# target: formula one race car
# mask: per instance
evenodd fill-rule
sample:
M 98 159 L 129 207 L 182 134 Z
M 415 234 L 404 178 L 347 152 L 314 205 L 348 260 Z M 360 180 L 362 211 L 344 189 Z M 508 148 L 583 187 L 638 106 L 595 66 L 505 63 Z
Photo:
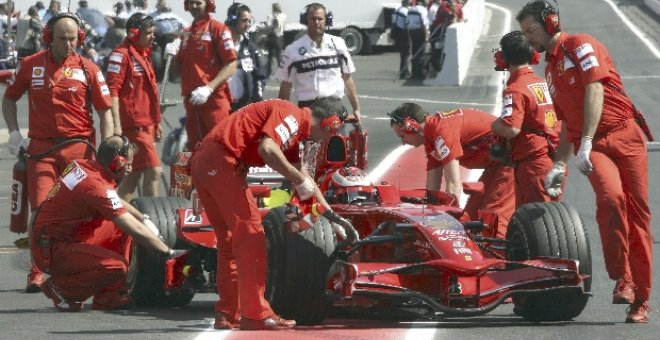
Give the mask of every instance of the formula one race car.
M 589 240 L 578 212 L 564 203 L 537 203 L 520 206 L 511 219 L 505 239 L 495 237 L 494 227 L 497 216 L 482 211 L 483 220 L 469 222 L 450 198 L 436 193 L 437 202 L 428 203 L 426 190 L 399 188 L 386 183 L 372 185 L 363 170 L 366 166 L 366 133 L 357 126 L 348 136 L 336 135 L 325 141 L 313 156 L 315 178 L 334 212 L 322 212 L 310 208 L 314 202 L 287 203 L 289 196 L 279 201 L 286 204 L 276 207 L 270 200 L 281 193 L 279 187 L 284 186 L 278 174 L 257 172 L 250 177 L 256 198 L 260 203 L 268 250 L 268 267 L 266 296 L 277 313 L 306 326 L 321 323 L 333 307 L 370 308 L 406 308 L 427 311 L 428 316 L 449 315 L 470 316 L 488 313 L 509 298 L 514 303 L 514 312 L 526 319 L 540 321 L 571 320 L 583 311 L 590 295 L 591 277 L 591 258 Z M 141 305 L 183 305 L 189 302 L 196 291 L 214 291 L 216 244 L 213 228 L 197 204 L 194 210 L 186 198 L 162 198 L 140 198 L 134 201 L 140 210 L 150 215 L 171 247 L 190 250 L 185 256 L 165 263 L 136 246 L 131 261 L 132 298 Z M 191 191 L 190 179 L 185 170 L 186 157 L 182 156 L 174 173 L 174 192 L 185 195 Z

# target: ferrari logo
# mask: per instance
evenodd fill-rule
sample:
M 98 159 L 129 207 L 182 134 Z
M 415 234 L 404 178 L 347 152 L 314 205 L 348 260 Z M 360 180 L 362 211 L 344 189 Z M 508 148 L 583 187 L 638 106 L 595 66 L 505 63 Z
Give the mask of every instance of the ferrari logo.
M 63 75 L 67 78 L 70 78 L 72 76 L 73 72 L 73 71 L 70 67 L 66 67 L 63 71 Z
M 557 123 L 558 119 L 556 113 L 551 109 L 550 109 L 545 112 L 545 124 L 548 129 L 554 129 Z
M 549 92 L 547 83 L 537 83 L 528 85 L 528 89 L 533 93 L 538 105 L 552 104 L 552 101 Z

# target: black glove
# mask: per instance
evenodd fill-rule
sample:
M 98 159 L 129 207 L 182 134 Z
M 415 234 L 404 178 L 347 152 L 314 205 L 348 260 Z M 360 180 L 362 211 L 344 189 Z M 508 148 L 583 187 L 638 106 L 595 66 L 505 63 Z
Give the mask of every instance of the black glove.
M 331 222 L 335 223 L 343 227 L 347 235 L 347 241 L 349 241 L 349 244 L 353 244 L 360 240 L 359 234 L 352 224 L 349 220 L 342 217 L 333 211 L 329 210 L 322 215 L 326 218 Z

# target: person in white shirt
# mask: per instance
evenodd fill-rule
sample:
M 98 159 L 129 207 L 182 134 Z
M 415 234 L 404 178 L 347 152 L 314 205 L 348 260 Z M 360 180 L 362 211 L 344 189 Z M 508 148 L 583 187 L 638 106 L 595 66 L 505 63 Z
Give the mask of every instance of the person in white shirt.
M 266 17 L 265 24 L 268 30 L 267 41 L 266 47 L 268 51 L 268 58 L 266 66 L 267 74 L 269 77 L 272 73 L 272 62 L 275 58 L 278 66 L 281 62 L 282 58 L 282 49 L 284 45 L 283 34 L 284 36 L 284 29 L 286 25 L 287 16 L 282 11 L 281 3 L 272 3 L 272 15 Z
M 307 6 L 301 16 L 301 23 L 307 23 L 307 34 L 295 41 L 286 48 L 283 54 L 283 59 L 276 72 L 276 77 L 280 80 L 279 99 L 290 100 L 291 90 L 295 88 L 296 99 L 300 107 L 310 106 L 316 99 L 331 96 L 342 98 L 346 95 L 352 107 L 354 116 L 360 121 L 360 106 L 355 83 L 351 75 L 356 70 L 343 38 L 325 33 L 326 27 L 330 26 L 332 17 L 323 4 L 313 3 Z
M 410 4 L 410 0 L 402 0 L 401 5 L 393 12 L 392 17 L 391 36 L 400 55 L 400 62 L 398 75 L 399 79 L 404 79 L 410 77 L 409 61 L 411 52 L 411 44 L 407 18 Z

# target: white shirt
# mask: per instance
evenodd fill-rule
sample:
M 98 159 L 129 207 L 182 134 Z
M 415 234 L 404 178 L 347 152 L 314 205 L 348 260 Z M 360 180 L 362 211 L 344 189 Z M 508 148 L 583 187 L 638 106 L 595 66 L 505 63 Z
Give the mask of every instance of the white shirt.
M 276 72 L 276 76 L 280 82 L 284 81 L 293 83 L 297 101 L 306 101 L 328 96 L 344 97 L 344 85 L 343 74 L 350 74 L 355 72 L 355 67 L 347 48 L 345 42 L 342 38 L 326 34 L 322 38 L 321 47 L 317 48 L 315 43 L 307 34 L 287 46 L 282 55 L 282 61 Z
M 232 75 L 227 81 L 229 86 L 230 92 L 234 101 L 238 101 L 243 97 L 245 90 L 243 79 L 245 79 L 245 70 L 241 69 L 242 68 L 237 68 L 235 72 Z M 234 42 L 235 49 L 239 59 L 242 57 L 239 55 L 239 50 L 241 45 L 241 41 L 244 39 L 242 35 L 239 40 Z
M 417 5 L 412 7 L 408 13 L 409 30 L 421 29 L 429 26 L 428 11 L 424 6 Z
M 404 29 L 406 28 L 408 23 L 407 16 L 409 12 L 409 8 L 404 6 L 399 6 L 392 14 L 392 23 L 398 27 L 399 28 Z
M 431 24 L 435 19 L 435 17 L 439 8 L 439 4 L 434 2 L 428 10 L 428 19 Z

